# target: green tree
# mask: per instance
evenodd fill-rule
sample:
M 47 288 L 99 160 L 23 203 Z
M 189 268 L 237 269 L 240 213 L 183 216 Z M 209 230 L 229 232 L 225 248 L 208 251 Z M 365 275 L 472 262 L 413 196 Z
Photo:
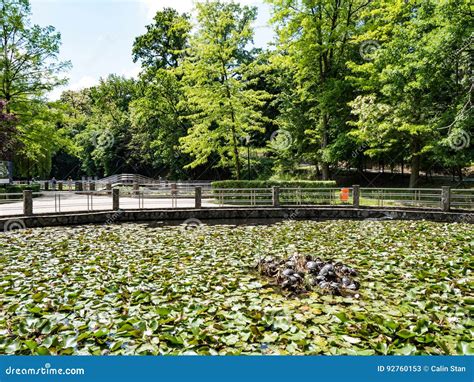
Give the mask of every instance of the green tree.
M 72 142 L 69 138 L 66 131 L 63 127 L 64 117 L 62 104 L 55 102 L 28 102 L 28 108 L 15 115 L 20 116 L 17 128 L 20 139 L 20 144 L 14 154 L 15 174 L 29 179 L 33 176 L 49 177 L 52 166 L 52 158 L 58 151 L 63 150 L 68 151 L 72 149 Z
M 48 175 L 51 167 L 51 159 L 57 149 L 62 145 L 68 145 L 63 140 L 63 135 L 58 123 L 62 117 L 59 108 L 54 104 L 45 102 L 44 95 L 59 85 L 64 84 L 65 80 L 59 77 L 60 73 L 69 67 L 69 62 L 59 62 L 58 57 L 60 42 L 60 35 L 52 26 L 44 27 L 33 25 L 30 20 L 31 10 L 29 0 L 0 0 L 0 98 L 7 101 L 6 107 L 8 112 L 14 113 L 17 121 L 16 139 L 19 143 L 19 147 L 15 152 L 14 156 L 19 175 Z
M 15 116 L 11 114 L 6 111 L 6 101 L 0 99 L 0 161 L 11 160 L 14 152 L 18 145 L 17 139 L 16 124 L 16 120 Z
M 61 99 L 62 103 L 66 105 L 65 113 L 67 117 L 65 121 L 65 129 L 75 144 L 74 153 L 81 159 L 82 169 L 87 175 L 103 175 L 107 176 L 119 172 L 125 172 L 134 171 L 134 166 L 129 149 L 132 138 L 132 131 L 130 117 L 130 104 L 139 97 L 139 89 L 136 80 L 110 74 L 106 79 L 101 79 L 99 85 L 76 92 L 68 91 L 62 94 Z
M 163 10 L 156 13 L 153 24 L 147 25 L 147 31 L 144 35 L 137 37 L 134 43 L 132 53 L 134 62 L 140 61 L 143 68 L 155 70 L 161 69 L 176 68 L 182 59 L 188 40 L 188 36 L 191 29 L 191 25 L 188 14 L 180 14 L 175 10 L 167 7 Z
M 430 167 L 443 162 L 443 157 L 455 155 L 461 160 L 467 161 L 466 155 L 457 154 L 458 150 L 467 148 L 453 146 L 453 140 L 460 130 L 465 132 L 467 142 L 470 134 L 469 128 L 472 124 L 472 113 L 469 109 L 472 82 L 463 84 L 459 77 L 459 57 L 456 53 L 469 42 L 473 31 L 469 6 L 466 0 L 452 0 L 444 2 L 429 1 L 400 1 L 377 0 L 363 17 L 364 32 L 354 40 L 359 43 L 371 43 L 375 48 L 365 59 L 349 64 L 355 74 L 352 78 L 362 94 L 351 105 L 357 119 L 352 134 L 369 143 L 369 154 L 374 155 L 381 151 L 398 152 L 394 160 L 398 160 L 407 150 L 410 154 L 411 168 L 410 188 L 417 186 L 422 163 L 430 158 L 432 162 Z
M 147 173 L 155 172 L 175 178 L 184 176 L 182 168 L 186 163 L 187 159 L 179 150 L 179 139 L 185 135 L 188 127 L 186 122 L 182 118 L 185 114 L 186 106 L 183 102 L 183 83 L 177 69 L 183 60 L 188 43 L 191 26 L 188 14 L 180 14 L 173 9 L 168 8 L 156 14 L 153 24 L 147 26 L 147 32 L 136 39 L 133 49 L 133 55 L 134 61 L 141 61 L 143 70 L 140 76 L 140 84 L 143 89 L 143 95 L 131 104 L 132 139 L 129 147 L 133 161 Z
M 7 107 L 14 111 L 17 103 L 24 102 L 26 98 L 41 97 L 47 92 L 64 83 L 64 79 L 57 77 L 61 72 L 69 67 L 70 63 L 57 61 L 60 45 L 60 35 L 52 26 L 44 27 L 32 25 L 29 18 L 31 11 L 28 0 L 0 0 L 0 97 L 8 102 Z
M 256 8 L 237 4 L 215 1 L 197 4 L 198 30 L 191 40 L 188 55 L 182 66 L 183 80 L 185 87 L 186 103 L 191 110 L 187 118 L 191 124 L 187 136 L 181 139 L 183 151 L 193 156 L 194 160 L 187 166 L 192 168 L 206 163 L 213 154 L 217 154 L 219 160 L 218 167 L 233 167 L 237 179 L 241 179 L 241 167 L 239 150 L 242 145 L 242 139 L 253 131 L 260 131 L 264 119 L 261 109 L 269 95 L 264 91 L 251 88 L 252 81 L 248 75 L 248 66 L 251 62 L 253 53 L 248 47 L 253 37 L 252 23 L 256 18 Z
M 188 124 L 182 118 L 185 114 L 185 105 L 183 106 L 183 95 L 182 84 L 171 70 L 159 69 L 144 89 L 144 95 L 131 104 L 132 139 L 129 146 L 133 161 L 144 169 L 148 168 L 148 173 L 152 169 L 161 175 L 177 178 L 187 176 L 182 170 L 189 158 L 179 151 L 180 144 L 179 139 L 186 135 Z
M 94 176 L 100 173 L 106 176 L 113 174 L 119 171 L 126 172 L 133 169 L 133 163 L 130 159 L 129 144 L 132 138 L 132 134 L 129 106 L 137 97 L 138 88 L 135 80 L 111 74 L 107 79 L 101 79 L 100 84 L 90 89 L 92 102 L 92 115 L 87 121 L 86 129 L 80 137 L 85 140 L 83 155 L 87 156 L 87 162 L 93 162 L 95 167 L 86 169 L 89 174 L 93 171 Z
M 341 150 L 341 146 L 351 144 L 345 138 L 349 129 L 347 123 L 350 117 L 350 110 L 346 104 L 351 100 L 353 92 L 351 85 L 345 78 L 349 73 L 345 63 L 354 56 L 355 49 L 350 43 L 352 36 L 357 33 L 360 12 L 371 2 L 366 0 L 268 0 L 273 5 L 274 19 L 278 35 L 278 48 L 275 59 L 285 72 L 286 88 L 281 96 L 283 127 L 292 133 L 294 141 L 301 147 L 305 146 L 315 151 L 302 157 L 311 158 L 320 163 L 323 179 L 330 179 L 330 164 L 338 161 Z

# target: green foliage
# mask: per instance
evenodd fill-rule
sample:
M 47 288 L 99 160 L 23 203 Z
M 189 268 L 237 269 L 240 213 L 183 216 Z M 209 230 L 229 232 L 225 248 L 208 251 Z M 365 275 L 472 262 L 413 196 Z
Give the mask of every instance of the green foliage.
M 0 0 L 0 99 L 6 100 L 6 111 L 15 115 L 17 128 L 12 139 L 15 140 L 14 160 L 17 172 L 25 176 L 49 174 L 51 167 L 51 158 L 59 147 L 67 147 L 68 143 L 57 125 L 62 119 L 59 110 L 55 105 L 47 104 L 44 100 L 45 94 L 59 85 L 64 84 L 65 80 L 60 77 L 60 73 L 71 66 L 68 62 L 60 62 L 58 58 L 60 43 L 60 35 L 52 26 L 42 27 L 32 24 L 30 20 L 31 8 L 28 0 Z
M 264 118 L 261 110 L 269 96 L 265 90 L 258 90 L 250 86 L 256 80 L 249 77 L 249 67 L 254 53 L 248 49 L 248 44 L 252 41 L 253 35 L 251 24 L 256 19 L 256 8 L 244 6 L 238 4 L 215 1 L 197 4 L 198 30 L 191 40 L 188 55 L 181 68 L 183 76 L 186 106 L 190 109 L 186 119 L 191 125 L 186 136 L 180 139 L 182 151 L 191 155 L 194 159 L 187 167 L 191 168 L 208 163 L 209 159 L 215 154 L 218 158 L 216 166 L 225 168 L 232 167 L 237 179 L 241 179 L 241 164 L 239 150 L 243 140 L 253 132 L 261 131 Z
M 34 192 L 39 192 L 40 190 L 40 184 L 34 183 L 28 185 L 26 184 L 14 185 L 12 184 L 0 185 L 0 193 L 21 193 L 26 190 L 30 190 Z
M 28 177 L 35 176 L 48 177 L 52 164 L 52 159 L 55 153 L 61 150 L 67 151 L 72 150 L 73 144 L 67 135 L 67 131 L 63 127 L 64 117 L 62 104 L 56 103 L 44 103 L 40 101 L 28 102 L 28 108 L 20 111 L 21 117 L 17 129 L 19 131 L 21 144 L 14 156 L 15 170 L 19 175 Z
M 284 147 L 279 156 L 283 171 L 306 159 L 315 164 L 320 163 L 323 179 L 329 179 L 329 165 L 343 158 L 340 154 L 340 146 L 350 146 L 351 142 L 344 139 L 345 133 L 348 129 L 347 122 L 350 111 L 347 103 L 351 100 L 354 90 L 345 77 L 348 73 L 345 63 L 355 55 L 356 51 L 350 43 L 350 39 L 357 31 L 360 12 L 371 3 L 363 0 L 335 2 L 331 0 L 315 1 L 301 1 L 271 0 L 274 12 L 274 22 L 278 29 L 278 48 L 273 61 L 284 73 L 282 77 L 284 91 L 279 95 L 282 109 L 281 126 L 292 134 L 294 142 L 293 148 Z
M 83 171 L 89 175 L 135 172 L 172 179 L 228 179 L 329 179 L 344 169 L 360 171 L 380 164 L 384 168 L 410 167 L 412 186 L 417 186 L 420 171 L 451 173 L 463 177 L 463 169 L 474 163 L 474 150 L 470 151 L 473 121 L 470 45 L 473 31 L 468 0 L 424 1 L 359 0 L 337 1 L 270 0 L 277 39 L 271 51 L 252 48 L 257 9 L 232 2 L 217 1 L 197 2 L 195 19 L 170 8 L 158 12 L 144 34 L 135 40 L 132 56 L 143 67 L 137 82 L 113 75 L 94 88 L 64 93 L 61 104 L 47 110 L 36 105 L 14 110 L 28 116 L 17 129 L 24 145 L 15 161 L 22 174 L 33 167 L 35 173 L 47 173 L 51 167 L 51 156 L 64 144 L 66 153 L 57 157 L 72 164 L 71 156 L 80 157 Z M 45 44 L 56 58 L 59 35 L 43 30 Z M 10 1 L 10 10 L 23 6 L 28 15 L 27 1 Z
M 186 178 L 186 173 L 182 168 L 188 163 L 189 159 L 185 154 L 179 151 L 180 144 L 179 139 L 187 134 L 188 124 L 180 118 L 186 113 L 180 103 L 183 98 L 182 84 L 173 71 L 161 69 L 155 72 L 153 77 L 147 76 L 148 81 L 144 87 L 144 92 L 143 96 L 135 100 L 130 106 L 131 131 L 132 135 L 129 146 L 131 161 L 136 165 L 143 167 L 150 166 L 154 169 L 159 169 L 162 174 L 167 172 L 171 178 Z
M 76 147 L 76 153 L 82 160 L 83 171 L 90 175 L 98 174 L 109 175 L 115 173 L 118 169 L 127 170 L 129 153 L 128 148 L 132 138 L 131 134 L 130 105 L 137 97 L 139 90 L 135 80 L 112 75 L 105 79 L 101 79 L 100 84 L 92 88 L 76 92 L 67 92 L 62 95 L 62 102 L 67 105 L 66 113 L 67 117 L 66 124 L 68 133 L 74 140 Z
M 134 62 L 141 61 L 143 68 L 147 70 L 154 70 L 172 68 L 176 68 L 182 60 L 188 39 L 188 34 L 191 29 L 191 24 L 189 20 L 189 15 L 185 14 L 180 15 L 177 11 L 171 8 L 165 8 L 164 10 L 156 13 L 153 24 L 147 26 L 147 31 L 144 35 L 137 37 L 134 43 L 132 52 Z
M 0 194 L 22 194 L 24 190 L 30 190 L 35 193 L 40 192 L 40 184 L 20 185 L 7 184 L 5 185 L 0 185 Z M 9 199 L 18 200 L 20 196 L 16 195 L 0 195 L 0 199 Z M 33 195 L 34 198 L 37 195 Z
M 468 70 L 470 59 L 464 60 L 469 54 L 468 47 L 474 30 L 470 21 L 468 1 L 460 0 L 445 2 L 421 1 L 396 2 L 381 0 L 372 3 L 370 8 L 363 14 L 364 26 L 362 32 L 353 39 L 357 43 L 370 40 L 379 47 L 362 62 L 350 62 L 349 66 L 353 72 L 351 80 L 364 93 L 351 102 L 352 112 L 358 118 L 351 124 L 357 128 L 350 134 L 368 145 L 366 153 L 372 157 L 385 152 L 395 161 L 408 150 L 410 156 L 412 173 L 410 187 L 417 185 L 421 162 L 425 158 L 442 164 L 441 148 L 447 149 L 446 158 L 455 155 L 459 164 L 463 166 L 470 162 L 464 152 L 456 153 L 466 148 L 453 144 L 462 130 L 469 140 L 473 121 L 471 97 L 472 84 L 461 71 Z
M 30 97 L 40 97 L 60 84 L 64 84 L 64 80 L 57 76 L 71 65 L 67 62 L 59 62 L 58 57 L 60 42 L 60 34 L 51 26 L 43 27 L 32 25 L 30 20 L 31 8 L 28 0 L 1 0 L 0 25 L 0 98 L 5 99 L 13 110 L 19 103 Z
M 179 152 L 179 138 L 186 134 L 187 126 L 182 120 L 183 110 L 178 106 L 183 96 L 181 80 L 172 69 L 179 64 L 186 46 L 190 27 L 188 17 L 170 9 L 165 10 L 156 14 L 153 24 L 147 27 L 147 33 L 137 38 L 133 49 L 134 61 L 141 61 L 143 69 L 138 81 L 112 75 L 105 79 L 97 86 L 77 92 L 65 92 L 61 98 L 68 106 L 68 128 L 78 148 L 77 155 L 81 158 L 83 171 L 90 175 L 100 174 L 108 175 L 118 172 L 137 172 L 154 176 L 163 175 L 175 178 L 186 178 L 186 174 L 182 169 L 186 163 L 186 156 Z
M 14 152 L 16 148 L 17 150 L 19 144 L 18 139 L 18 132 L 16 128 L 17 120 L 13 114 L 7 112 L 6 109 L 7 104 L 4 100 L 0 100 L 0 160 L 11 160 Z
M 227 181 L 218 181 L 212 182 L 212 187 L 216 189 L 225 188 L 234 189 L 257 188 L 270 188 L 274 187 L 289 188 L 328 188 L 337 187 L 336 182 L 334 181 L 293 181 L 291 180 L 287 181 L 283 180 L 279 181 L 275 180 L 249 181 L 245 181 L 229 180 Z

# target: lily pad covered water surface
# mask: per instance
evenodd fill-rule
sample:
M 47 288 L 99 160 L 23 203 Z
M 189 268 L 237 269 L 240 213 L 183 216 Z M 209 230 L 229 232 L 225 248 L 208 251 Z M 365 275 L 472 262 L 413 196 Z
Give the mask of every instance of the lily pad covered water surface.
M 473 321 L 468 317 L 473 307 L 472 273 L 474 242 L 474 228 L 470 225 L 421 222 L 293 222 L 289 221 L 270 226 L 203 226 L 190 231 L 177 227 L 151 228 L 146 225 L 93 226 L 26 230 L 0 234 L 0 353 L 15 354 L 355 354 L 468 354 L 473 352 Z M 312 293 L 294 297 L 254 271 L 258 261 L 267 256 L 284 258 L 295 252 L 341 262 L 357 269 L 361 286 L 359 299 Z

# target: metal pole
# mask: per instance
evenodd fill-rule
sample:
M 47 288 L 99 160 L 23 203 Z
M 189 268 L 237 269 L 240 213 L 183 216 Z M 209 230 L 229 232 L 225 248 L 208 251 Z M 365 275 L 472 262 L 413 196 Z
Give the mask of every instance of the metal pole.
M 178 184 L 174 183 L 172 185 L 171 183 L 171 188 L 172 204 L 172 208 L 176 208 L 177 206 L 177 196 L 178 192 L 177 185 Z

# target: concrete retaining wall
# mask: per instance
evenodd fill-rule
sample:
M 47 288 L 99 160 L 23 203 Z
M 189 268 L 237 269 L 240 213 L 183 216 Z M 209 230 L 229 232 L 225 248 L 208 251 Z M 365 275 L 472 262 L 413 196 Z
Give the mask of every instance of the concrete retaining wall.
M 366 208 L 356 209 L 352 208 L 313 208 L 250 208 L 182 209 L 156 210 L 137 210 L 79 213 L 37 215 L 26 217 L 0 218 L 0 231 L 8 231 L 15 228 L 31 228 L 53 226 L 63 226 L 93 224 L 111 224 L 127 222 L 168 222 L 176 224 L 192 218 L 204 221 L 208 220 L 237 221 L 244 223 L 253 220 L 278 220 L 291 219 L 295 220 L 316 219 L 324 220 L 345 219 L 417 220 L 428 220 L 436 222 L 453 222 L 474 223 L 474 213 L 445 212 L 426 210 L 380 209 Z

